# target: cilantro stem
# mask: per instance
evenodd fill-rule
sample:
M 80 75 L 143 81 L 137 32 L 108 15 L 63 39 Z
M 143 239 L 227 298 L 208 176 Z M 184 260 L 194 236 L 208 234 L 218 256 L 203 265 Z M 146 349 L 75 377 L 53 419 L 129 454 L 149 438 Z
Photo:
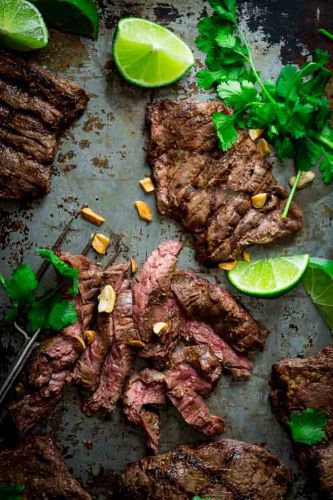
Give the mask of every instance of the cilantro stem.
M 236 24 L 236 27 L 239 33 L 241 39 L 248 52 L 248 56 L 246 59 L 247 61 L 250 65 L 254 75 L 263 92 L 272 104 L 276 104 L 276 102 L 271 95 L 267 90 L 260 78 L 259 74 L 255 68 L 250 48 L 238 24 Z
M 333 150 L 333 142 L 328 139 L 324 136 L 319 134 L 313 133 L 311 133 L 311 136 L 316 140 L 322 144 L 323 144 Z
M 287 217 L 292 201 L 298 186 L 300 179 L 302 171 L 300 170 L 298 170 L 294 184 L 289 194 L 287 202 L 283 211 L 282 216 L 283 219 Z
M 322 28 L 318 30 L 319 32 L 320 33 L 328 38 L 333 41 L 333 34 L 325 29 Z

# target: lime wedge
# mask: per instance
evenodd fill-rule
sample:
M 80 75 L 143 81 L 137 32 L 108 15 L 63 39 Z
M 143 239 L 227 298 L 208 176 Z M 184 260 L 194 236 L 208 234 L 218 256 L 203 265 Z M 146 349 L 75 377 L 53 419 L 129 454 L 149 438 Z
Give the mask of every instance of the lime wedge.
M 29 2 L 25 0 L 0 0 L 0 44 L 12 49 L 22 51 L 26 51 L 43 48 L 48 44 L 48 31 L 41 14 L 37 8 Z
M 143 19 L 135 18 L 125 18 L 119 21 L 113 42 L 113 57 L 116 65 L 123 77 L 131 83 L 143 87 L 153 88 L 168 85 L 180 79 L 191 67 L 194 63 L 194 57 L 189 47 L 179 38 L 169 30 L 155 23 Z
M 286 257 L 280 257 L 268 259 L 264 259 L 252 262 L 239 261 L 233 269 L 227 273 L 228 279 L 237 289 L 246 294 L 258 297 L 276 297 L 290 290 L 298 284 L 305 272 L 309 262 L 309 254 Z
M 48 23 L 50 25 L 59 28 L 60 30 L 90 37 L 96 40 L 98 36 L 99 28 L 99 15 L 95 3 L 91 0 L 31 0 L 39 9 Z

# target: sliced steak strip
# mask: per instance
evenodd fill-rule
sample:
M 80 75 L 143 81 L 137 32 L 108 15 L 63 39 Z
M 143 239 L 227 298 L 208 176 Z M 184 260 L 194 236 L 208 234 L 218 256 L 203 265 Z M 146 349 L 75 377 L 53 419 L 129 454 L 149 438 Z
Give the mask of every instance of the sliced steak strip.
M 84 330 L 88 329 L 93 317 L 96 299 L 99 292 L 102 274 L 102 270 L 100 266 L 92 263 L 84 256 L 75 256 L 68 254 L 62 254 L 61 258 L 80 271 L 79 278 L 79 295 L 74 298 L 75 306 L 78 317 L 78 322 L 65 328 L 62 332 L 62 334 L 47 338 L 35 352 L 28 367 L 30 384 L 37 387 L 40 387 L 48 382 L 54 373 L 71 368 L 82 352 L 82 343 L 77 341 L 77 339 L 85 340 Z
M 178 255 L 182 247 L 181 243 L 174 241 L 166 241 L 161 244 L 149 257 L 145 262 L 139 274 L 135 279 L 133 283 L 133 313 L 134 321 L 140 334 L 141 340 L 145 342 L 149 341 L 152 335 L 153 325 L 157 322 L 166 320 L 159 317 L 161 316 L 160 309 L 169 294 L 173 273 L 175 269 Z
M 283 500 L 291 485 L 291 473 L 280 461 L 277 457 L 263 448 L 253 444 L 226 439 L 209 444 L 189 446 L 182 446 L 173 451 L 152 457 L 146 457 L 138 462 L 127 466 L 122 476 L 123 490 L 131 495 L 132 500 L 147 498 L 151 500 L 189 500 L 197 495 L 203 498 L 211 498 L 227 500 Z
M 26 154 L 17 151 L 10 147 L 0 143 L 0 198 L 14 199 L 23 198 L 30 196 L 37 197 L 45 194 L 49 191 L 50 187 L 52 172 L 51 167 L 43 165 L 30 158 Z
M 123 388 L 129 376 L 133 366 L 134 356 L 133 349 L 128 345 L 128 341 L 139 338 L 133 320 L 133 299 L 130 281 L 126 279 L 123 281 L 119 280 L 114 286 L 116 293 L 116 303 L 113 312 L 113 322 L 114 338 L 111 350 L 107 356 L 100 374 L 99 381 L 97 388 L 90 399 L 83 405 L 82 410 L 89 416 L 100 410 L 110 414 L 112 413 L 121 394 Z M 129 270 L 130 263 L 126 263 L 127 270 Z
M 114 335 L 113 329 L 114 329 L 112 313 L 99 313 L 97 327 L 96 336 L 92 343 L 86 349 L 78 361 L 73 372 L 73 381 L 78 384 L 91 391 L 96 389 L 101 369 L 104 363 L 106 357 L 111 348 Z M 115 286 L 116 290 L 120 288 L 118 282 L 123 281 L 128 273 L 128 264 L 111 265 L 103 274 L 101 285 L 101 289 L 108 285 Z
M 301 358 L 286 358 L 274 364 L 272 370 L 270 401 L 274 412 L 282 424 L 286 425 L 292 411 L 300 412 L 307 408 L 311 408 L 324 411 L 329 419 L 325 429 L 327 438 L 313 446 L 310 446 L 294 443 L 295 454 L 302 467 L 308 472 L 310 476 L 320 487 L 324 494 L 325 498 L 333 499 L 333 455 L 332 451 L 333 443 L 333 347 L 329 346 L 313 357 Z
M 64 388 L 66 380 L 69 375 L 69 371 L 64 370 L 57 373 L 53 373 L 48 383 L 43 386 L 35 392 L 26 395 L 20 400 L 11 404 L 9 407 L 10 412 L 20 436 L 24 436 L 39 422 L 51 413 L 52 413 L 59 401 L 63 398 Z
M 219 336 L 218 336 L 210 326 L 200 321 L 186 319 L 182 319 L 181 326 L 181 334 L 185 341 L 193 344 L 202 344 L 210 346 L 214 350 L 214 354 L 220 359 L 223 365 L 223 368 L 230 372 L 233 377 L 237 379 L 246 379 L 251 376 L 252 362 L 244 355 L 237 353 Z
M 211 325 L 215 333 L 221 337 L 236 350 L 240 352 L 245 351 L 262 350 L 268 333 L 267 329 L 254 320 L 247 310 L 225 289 L 213 284 L 189 271 L 177 270 L 174 274 L 171 288 L 185 313 L 188 317 L 203 321 Z
M 150 104 L 147 109 L 147 119 L 150 126 L 151 139 L 147 161 L 152 165 L 156 186 L 157 204 L 161 213 L 177 219 L 193 236 L 198 260 L 206 264 L 215 264 L 237 256 L 247 245 L 269 243 L 299 230 L 302 225 L 302 213 L 294 204 L 291 209 L 288 218 L 282 220 L 281 215 L 288 193 L 278 185 L 271 172 L 272 167 L 265 157 L 258 154 L 256 146 L 245 132 L 240 132 L 237 144 L 225 154 L 219 149 L 211 116 L 216 112 L 230 113 L 223 103 L 216 101 L 195 101 L 186 99 L 176 102 L 168 100 Z M 252 209 L 251 197 L 260 192 L 267 192 L 270 199 L 262 210 Z
M 151 410 L 144 408 L 145 405 L 158 404 L 167 404 L 166 390 L 164 383 L 164 374 L 158 371 L 150 369 L 144 369 L 138 374 L 131 377 L 128 383 L 125 391 L 123 400 L 124 406 L 124 413 L 128 421 L 133 424 L 142 428 L 147 442 L 147 447 L 155 453 L 158 451 L 160 432 L 160 426 L 159 417 L 157 413 Z
M 187 423 L 208 436 L 214 436 L 225 431 L 225 427 L 223 420 L 217 416 L 211 415 L 201 395 L 210 393 L 213 381 L 217 380 L 221 373 L 221 361 L 217 358 L 209 347 L 205 346 L 195 346 L 186 348 L 179 352 L 174 353 L 172 361 L 173 367 L 165 373 L 165 382 L 168 397 L 185 421 Z
M 25 487 L 24 498 L 31 500 L 38 500 L 42 499 L 55 500 L 65 499 L 80 500 L 92 500 L 90 494 L 83 489 L 79 483 L 69 472 L 64 462 L 62 457 L 51 438 L 48 436 L 36 436 L 21 444 L 17 448 L 3 451 L 0 454 L 0 483 L 5 484 L 23 484 Z

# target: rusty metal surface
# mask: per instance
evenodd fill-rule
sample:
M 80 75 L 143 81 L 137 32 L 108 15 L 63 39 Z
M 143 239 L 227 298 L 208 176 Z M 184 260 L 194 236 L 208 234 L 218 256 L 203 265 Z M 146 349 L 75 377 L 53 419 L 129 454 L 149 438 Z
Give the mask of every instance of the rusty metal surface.
M 122 1 L 100 0 L 102 28 L 98 43 L 53 31 L 49 48 L 34 56 L 38 62 L 56 73 L 76 80 L 88 91 L 90 100 L 87 111 L 63 137 L 54 167 L 54 174 L 51 193 L 43 199 L 26 203 L 0 202 L 0 271 L 8 276 L 11 268 L 23 260 L 38 268 L 39 262 L 32 250 L 37 246 L 47 246 L 53 243 L 70 218 L 82 204 L 87 204 L 107 217 L 107 226 L 101 229 L 110 232 L 114 247 L 120 239 L 123 244 L 122 255 L 142 262 L 161 241 L 170 238 L 180 239 L 185 245 L 178 265 L 195 269 L 212 280 L 228 286 L 221 271 L 208 271 L 199 267 L 195 261 L 189 239 L 175 223 L 158 215 L 153 196 L 144 194 L 137 181 L 150 171 L 144 159 L 147 138 L 144 126 L 145 105 L 151 100 L 169 97 L 175 99 L 186 96 L 209 97 L 196 90 L 195 75 L 202 57 L 196 52 L 197 65 L 187 77 L 170 88 L 152 91 L 136 89 L 121 79 L 110 63 L 110 47 L 115 24 L 120 16 L 138 16 L 162 23 L 171 28 L 194 48 L 197 21 L 203 14 L 207 6 L 203 1 L 182 0 L 163 3 L 150 0 Z M 331 342 L 331 335 L 300 285 L 299 286 L 290 293 L 276 300 L 258 300 L 242 296 L 241 299 L 257 319 L 263 322 L 271 332 L 265 352 L 255 357 L 255 370 L 250 382 L 235 383 L 223 376 L 208 400 L 209 408 L 225 418 L 227 426 L 226 436 L 264 444 L 290 466 L 295 474 L 295 487 L 290 497 L 296 500 L 317 498 L 304 483 L 304 479 L 292 457 L 290 442 L 272 414 L 267 401 L 269 376 L 272 363 L 284 356 L 310 355 Z M 139 431 L 126 424 L 118 410 L 109 420 L 98 417 L 87 418 L 79 410 L 80 393 L 74 388 L 68 388 L 65 399 L 41 428 L 50 430 L 63 451 L 67 465 L 96 498 L 109 499 L 112 486 L 112 471 L 119 471 L 129 462 L 144 456 L 144 443 Z M 266 76 L 275 76 L 284 61 L 302 61 L 310 50 L 319 46 L 332 49 L 329 43 L 315 33 L 318 23 L 333 29 L 333 11 L 326 0 L 283 0 L 252 0 L 248 2 L 241 1 L 242 25 L 253 48 L 256 63 Z M 297 237 L 252 253 L 256 255 L 290 254 L 305 252 L 318 256 L 333 257 L 333 201 L 330 187 L 325 187 L 317 177 L 313 186 L 297 195 L 297 200 L 305 214 L 305 227 Z M 203 437 L 183 423 L 174 409 L 161 410 L 162 428 L 161 451 L 170 450 L 180 443 L 202 441 Z M 80 252 L 95 227 L 79 218 L 74 223 L 62 248 L 73 252 Z M 4 334 L 1 338 L 1 372 L 5 372 L 18 347 L 14 336 Z M 139 220 L 132 203 L 138 199 L 146 199 L 154 211 L 154 221 L 149 225 Z M 292 167 L 276 165 L 275 174 L 286 185 Z

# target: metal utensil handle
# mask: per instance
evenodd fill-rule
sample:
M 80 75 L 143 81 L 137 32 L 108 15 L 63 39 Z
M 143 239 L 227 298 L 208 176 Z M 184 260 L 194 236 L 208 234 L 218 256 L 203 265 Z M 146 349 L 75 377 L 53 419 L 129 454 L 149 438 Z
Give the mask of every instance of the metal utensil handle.
M 26 341 L 17 358 L 13 366 L 0 389 L 0 406 L 1 406 L 5 398 L 15 382 L 20 372 L 25 364 L 31 353 L 34 347 L 34 345 L 40 331 L 39 328 L 30 339 Z

